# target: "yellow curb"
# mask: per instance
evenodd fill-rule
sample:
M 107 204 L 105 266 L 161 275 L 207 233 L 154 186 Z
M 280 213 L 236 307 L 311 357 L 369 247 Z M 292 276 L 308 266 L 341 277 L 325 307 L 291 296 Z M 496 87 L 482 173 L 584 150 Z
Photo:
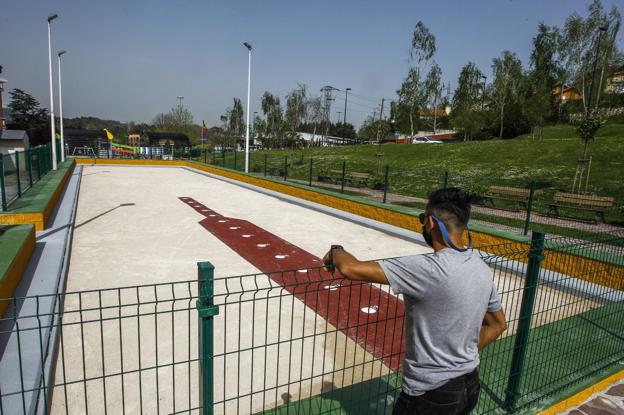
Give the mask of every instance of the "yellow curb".
M 555 415 L 571 408 L 579 405 L 585 401 L 592 395 L 606 388 L 612 384 L 624 378 L 624 369 L 595 384 L 572 396 L 554 405 L 539 413 L 538 415 Z

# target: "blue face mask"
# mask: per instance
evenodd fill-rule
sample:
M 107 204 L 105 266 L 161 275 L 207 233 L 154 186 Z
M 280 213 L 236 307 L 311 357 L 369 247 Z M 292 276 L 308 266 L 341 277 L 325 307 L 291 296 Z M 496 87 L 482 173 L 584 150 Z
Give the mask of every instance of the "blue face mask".
M 440 219 L 435 216 L 431 215 L 431 216 L 435 221 L 438 226 L 443 237 L 448 246 L 455 250 L 460 252 L 464 252 L 472 248 L 472 239 L 470 233 L 467 228 L 468 234 L 468 245 L 464 248 L 460 248 L 455 245 L 452 241 L 447 230 L 445 225 Z M 430 233 L 426 231 L 423 224 L 423 236 L 425 240 L 429 246 L 433 247 L 433 241 Z

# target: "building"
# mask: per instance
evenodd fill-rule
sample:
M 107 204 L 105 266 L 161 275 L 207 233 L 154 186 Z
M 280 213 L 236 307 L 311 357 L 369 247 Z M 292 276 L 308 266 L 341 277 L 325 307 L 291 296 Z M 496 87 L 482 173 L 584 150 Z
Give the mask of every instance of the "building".
M 559 83 L 552 87 L 552 93 L 557 101 L 560 101 L 565 104 L 566 102 L 579 100 L 582 98 L 580 93 L 576 89 L 569 85 L 564 83 L 564 84 Z
M 30 148 L 30 145 L 28 133 L 24 130 L 12 130 L 0 129 L 0 154 L 9 154 L 17 151 L 21 152 Z
M 146 134 L 150 147 L 171 146 L 177 147 L 182 146 L 190 146 L 190 141 L 187 135 L 182 133 L 172 132 L 147 132 Z
M 624 94 L 624 67 L 612 73 L 614 74 L 607 79 L 605 90 L 606 92 L 620 94 Z

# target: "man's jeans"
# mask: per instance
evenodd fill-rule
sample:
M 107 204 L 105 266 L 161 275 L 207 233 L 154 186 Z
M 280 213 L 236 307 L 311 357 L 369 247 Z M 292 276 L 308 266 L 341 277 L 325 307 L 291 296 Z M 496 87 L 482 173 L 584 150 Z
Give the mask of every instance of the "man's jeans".
M 467 415 L 473 410 L 477 403 L 480 389 L 478 371 L 476 370 L 470 373 L 451 380 L 445 384 L 434 390 L 429 391 L 422 395 L 416 396 L 412 396 L 402 392 L 399 397 L 394 406 L 393 415 Z

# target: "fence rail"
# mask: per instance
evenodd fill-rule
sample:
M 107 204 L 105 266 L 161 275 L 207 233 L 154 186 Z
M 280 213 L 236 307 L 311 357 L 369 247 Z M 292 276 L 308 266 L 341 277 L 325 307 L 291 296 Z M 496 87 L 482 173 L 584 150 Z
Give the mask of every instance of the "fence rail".
M 50 145 L 35 147 L 22 151 L 17 151 L 7 154 L 0 154 L 0 211 L 7 211 L 10 205 L 21 197 L 51 169 L 51 158 Z
M 37 406 L 42 413 L 167 413 L 240 414 L 263 413 L 390 413 L 401 384 L 401 363 L 405 352 L 403 297 L 392 295 L 387 286 L 347 281 L 320 268 L 314 268 L 217 278 L 210 263 L 199 263 L 198 280 L 75 292 L 44 296 L 2 299 L 11 303 L 6 316 L 0 320 L 0 414 L 28 414 Z M 610 270 L 614 289 L 591 282 L 601 270 L 585 263 L 566 263 L 567 271 L 556 273 L 540 267 L 541 261 L 551 261 L 558 254 L 553 245 L 571 255 L 592 249 L 600 262 L 614 256 L 602 243 L 557 239 L 544 249 L 544 234 L 534 233 L 531 246 L 511 243 L 483 248 L 480 255 L 490 268 L 508 318 L 508 328 L 502 337 L 482 351 L 480 370 L 482 390 L 476 413 L 481 414 L 522 411 L 546 401 L 589 378 L 608 374 L 624 360 L 624 272 L 620 264 Z M 615 254 L 624 258 L 624 247 Z

